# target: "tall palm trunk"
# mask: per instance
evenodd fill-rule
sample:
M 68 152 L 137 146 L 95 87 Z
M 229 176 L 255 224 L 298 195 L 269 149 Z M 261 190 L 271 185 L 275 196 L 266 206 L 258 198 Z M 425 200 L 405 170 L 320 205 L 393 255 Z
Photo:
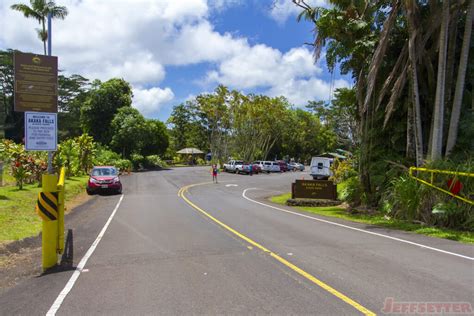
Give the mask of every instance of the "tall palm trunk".
M 45 20 L 43 17 L 42 22 L 42 31 L 43 33 L 41 35 L 42 38 L 40 39 L 43 41 L 44 49 L 44 55 L 47 55 L 47 49 L 46 45 L 47 37 L 45 38 L 44 34 L 46 34 Z
M 465 80 L 465 75 L 467 67 L 470 43 L 471 39 L 472 26 L 474 11 L 474 0 L 470 0 L 467 13 L 460 59 L 459 69 L 458 70 L 456 86 L 451 117 L 446 148 L 446 156 L 449 155 L 456 143 L 462 102 Z
M 423 163 L 423 139 L 422 134 L 421 113 L 419 97 L 419 92 L 417 68 L 416 41 L 418 30 L 415 24 L 415 9 L 416 9 L 414 0 L 407 0 L 406 4 L 408 16 L 409 40 L 409 57 L 411 68 L 411 77 L 413 110 L 415 125 L 414 123 L 415 140 L 416 165 L 420 167 Z
M 434 114 L 432 135 L 431 160 L 436 160 L 442 157 L 443 132 L 444 118 L 444 103 L 446 66 L 447 44 L 447 39 L 449 19 L 449 8 L 450 0 L 443 0 L 443 11 L 440 35 L 437 80 L 437 85 L 434 109 Z

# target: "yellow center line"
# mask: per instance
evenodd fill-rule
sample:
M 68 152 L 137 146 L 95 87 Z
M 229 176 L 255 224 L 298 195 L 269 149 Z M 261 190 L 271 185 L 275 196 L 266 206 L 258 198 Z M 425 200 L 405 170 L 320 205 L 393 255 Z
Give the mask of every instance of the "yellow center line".
M 365 315 L 377 315 L 375 313 L 348 297 L 322 281 L 285 259 L 276 254 L 255 241 L 237 231 L 219 220 L 190 201 L 185 195 L 188 189 L 192 187 L 207 184 L 210 182 L 204 183 L 194 184 L 182 187 L 178 192 L 178 196 L 182 198 L 191 206 L 219 225 L 253 246 L 263 251 L 281 263 L 302 276 L 318 286 L 356 309 Z

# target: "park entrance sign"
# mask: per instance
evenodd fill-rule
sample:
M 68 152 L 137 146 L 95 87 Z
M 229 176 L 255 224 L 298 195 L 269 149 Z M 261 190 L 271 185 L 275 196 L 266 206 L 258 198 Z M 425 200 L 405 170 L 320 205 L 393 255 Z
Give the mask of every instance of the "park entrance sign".
M 295 183 L 292 183 L 292 198 L 322 199 L 337 200 L 337 187 L 332 181 L 312 180 L 296 180 Z
M 28 111 L 57 113 L 58 87 L 58 58 L 54 56 L 47 56 L 31 54 L 27 53 L 15 52 L 14 57 L 14 76 L 15 80 L 14 95 L 14 108 L 16 112 L 24 112 Z
M 57 113 L 26 112 L 25 113 L 25 149 L 29 151 L 56 151 L 57 147 Z

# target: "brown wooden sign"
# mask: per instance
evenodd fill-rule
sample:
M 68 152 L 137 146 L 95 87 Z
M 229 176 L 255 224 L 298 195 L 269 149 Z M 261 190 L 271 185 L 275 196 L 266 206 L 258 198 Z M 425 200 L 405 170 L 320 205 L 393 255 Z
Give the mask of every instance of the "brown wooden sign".
M 14 79 L 15 83 L 14 90 L 14 109 L 18 112 L 24 112 L 28 111 L 56 113 L 58 100 L 58 61 L 57 57 L 31 54 L 27 53 L 15 52 L 14 57 Z
M 320 199 L 324 199 L 337 200 L 337 186 L 332 181 L 314 180 L 296 180 L 296 182 L 292 184 L 292 198 L 299 198 Z

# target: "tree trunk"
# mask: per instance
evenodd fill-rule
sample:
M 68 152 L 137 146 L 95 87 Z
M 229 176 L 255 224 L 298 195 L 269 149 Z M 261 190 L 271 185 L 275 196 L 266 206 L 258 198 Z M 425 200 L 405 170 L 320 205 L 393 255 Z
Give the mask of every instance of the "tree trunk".
M 416 132 L 414 120 L 414 107 L 412 103 L 413 102 L 408 101 L 407 108 L 407 125 L 406 138 L 407 136 L 406 145 L 406 158 L 412 159 L 410 158 L 416 157 L 415 143 L 414 138 L 415 140 L 415 132 Z M 411 85 L 409 89 L 410 96 L 413 92 L 412 91 Z
M 470 0 L 469 6 L 467 12 L 465 28 L 463 38 L 463 42 L 461 51 L 460 62 L 458 70 L 456 86 L 450 123 L 446 148 L 446 156 L 449 155 L 456 143 L 462 102 L 465 80 L 465 75 L 467 67 L 472 28 L 472 24 L 474 12 L 474 0 Z
M 449 26 L 449 39 L 448 43 L 446 71 L 445 92 L 445 109 L 447 109 L 451 106 L 453 89 L 453 85 L 456 62 L 456 49 L 457 39 L 458 21 L 460 17 L 460 10 L 458 6 L 453 13 L 450 18 L 451 20 Z
M 434 116 L 433 125 L 431 155 L 430 160 L 436 160 L 442 158 L 442 149 L 444 114 L 445 81 L 446 67 L 447 41 L 449 18 L 449 8 L 450 0 L 443 0 L 443 13 L 440 34 L 438 64 L 437 85 L 434 109 Z
M 415 125 L 414 123 L 415 139 L 416 165 L 419 166 L 423 165 L 423 139 L 422 135 L 421 112 L 419 97 L 419 92 L 417 68 L 416 46 L 417 28 L 415 24 L 416 23 L 415 14 L 415 5 L 414 0 L 410 0 L 406 2 L 408 17 L 409 39 L 409 58 L 411 66 L 411 86 L 413 107 L 414 111 L 413 110 Z
M 46 42 L 47 39 L 42 39 L 44 46 L 44 55 L 47 55 L 47 51 Z M 45 23 L 44 17 L 42 20 L 42 26 L 43 32 L 46 32 Z

